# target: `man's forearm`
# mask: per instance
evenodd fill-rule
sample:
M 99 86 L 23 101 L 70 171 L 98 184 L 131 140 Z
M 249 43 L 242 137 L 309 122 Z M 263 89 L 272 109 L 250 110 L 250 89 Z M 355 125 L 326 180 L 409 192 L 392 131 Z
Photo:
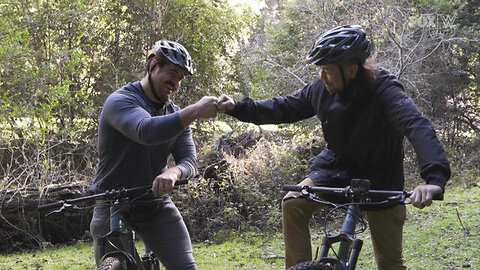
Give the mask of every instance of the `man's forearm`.
M 192 104 L 180 110 L 179 113 L 180 119 L 182 123 L 184 126 L 185 127 L 189 126 L 192 122 L 199 118 L 198 109 L 194 106 L 196 106 L 196 104 Z
M 192 122 L 198 119 L 206 119 L 215 117 L 218 111 L 217 98 L 213 97 L 205 96 L 199 101 L 194 104 L 188 106 L 179 111 L 180 118 L 184 126 L 185 127 L 189 126 Z

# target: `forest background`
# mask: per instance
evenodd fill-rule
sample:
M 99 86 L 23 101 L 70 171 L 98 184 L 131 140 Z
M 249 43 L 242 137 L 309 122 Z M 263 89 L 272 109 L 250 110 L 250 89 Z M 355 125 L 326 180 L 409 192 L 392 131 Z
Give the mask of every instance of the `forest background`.
M 317 74 L 316 67 L 305 64 L 305 56 L 317 38 L 326 30 L 341 24 L 361 24 L 375 45 L 373 59 L 399 77 L 409 95 L 432 121 L 449 155 L 453 175 L 448 187 L 479 188 L 480 170 L 480 96 L 479 83 L 480 29 L 478 0 L 437 1 L 429 0 L 403 0 L 391 2 L 367 0 L 276 0 L 252 1 L 200 0 L 139 0 L 133 1 L 93 0 L 10 0 L 0 2 L 0 230 L 0 251 L 8 252 L 86 237 L 91 212 L 87 210 L 63 219 L 57 217 L 46 220 L 35 210 L 38 205 L 52 200 L 76 197 L 86 194 L 98 162 L 96 146 L 98 119 L 105 97 L 125 83 L 138 80 L 143 76 L 146 52 L 157 39 L 170 39 L 184 44 L 194 59 L 195 75 L 187 77 L 173 99 L 181 108 L 207 95 L 215 96 L 226 93 L 237 98 L 247 95 L 257 99 L 289 94 L 307 85 Z M 296 124 L 259 127 L 240 123 L 222 114 L 213 120 L 196 122 L 192 125 L 199 158 L 199 174 L 185 192 L 174 195 L 194 241 L 202 241 L 225 233 L 251 230 L 274 231 L 280 228 L 279 204 L 283 195 L 281 184 L 294 184 L 306 176 L 310 162 L 325 147 L 318 121 L 313 118 Z M 407 187 L 412 187 L 421 182 L 414 152 L 406 141 L 405 146 L 406 157 Z

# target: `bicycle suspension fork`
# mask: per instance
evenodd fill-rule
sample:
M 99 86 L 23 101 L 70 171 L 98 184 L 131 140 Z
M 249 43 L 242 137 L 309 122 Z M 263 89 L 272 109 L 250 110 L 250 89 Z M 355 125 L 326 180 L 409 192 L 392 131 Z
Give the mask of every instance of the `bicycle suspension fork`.
M 323 239 L 322 247 L 320 255 L 320 258 L 325 258 L 328 256 L 328 252 L 334 242 L 335 243 L 340 242 L 337 257 L 341 264 L 341 266 L 337 265 L 335 268 L 336 270 L 355 269 L 359 254 L 363 244 L 363 241 L 359 239 L 355 239 L 354 236 L 357 219 L 361 214 L 359 207 L 356 205 L 349 205 L 345 219 L 343 224 L 341 230 L 340 234 L 333 236 L 328 236 Z

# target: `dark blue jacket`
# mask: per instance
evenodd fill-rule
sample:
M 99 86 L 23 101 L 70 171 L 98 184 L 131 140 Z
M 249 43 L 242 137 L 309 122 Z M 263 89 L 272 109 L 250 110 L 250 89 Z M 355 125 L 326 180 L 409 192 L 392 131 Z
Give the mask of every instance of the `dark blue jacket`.
M 309 176 L 317 185 L 343 187 L 349 184 L 351 178 L 362 178 L 371 180 L 373 189 L 404 190 L 403 151 L 403 138 L 407 137 L 416 152 L 420 166 L 420 174 L 427 183 L 437 185 L 443 189 L 450 176 L 450 168 L 445 151 L 438 139 L 430 120 L 422 115 L 417 107 L 404 91 L 402 86 L 396 79 L 394 75 L 383 69 L 379 69 L 371 91 L 360 89 L 354 85 L 339 94 L 330 94 L 319 77 L 299 91 L 285 97 L 276 97 L 268 100 L 254 101 L 250 97 L 237 102 L 235 108 L 229 114 L 243 121 L 258 124 L 269 124 L 290 123 L 316 116 L 321 120 L 324 138 L 327 143 L 327 148 L 319 154 L 311 165 L 311 172 Z
M 156 176 L 163 172 L 167 164 L 167 159 L 171 153 L 174 157 L 177 167 L 182 171 L 182 178 L 188 178 L 196 174 L 196 152 L 190 128 L 183 126 L 178 113 L 180 109 L 169 100 L 163 107 L 159 108 L 145 94 L 139 82 L 128 84 L 112 93 L 106 100 L 100 117 L 98 141 L 100 163 L 91 190 L 98 192 L 113 188 L 123 187 L 127 188 L 131 187 L 151 185 Z

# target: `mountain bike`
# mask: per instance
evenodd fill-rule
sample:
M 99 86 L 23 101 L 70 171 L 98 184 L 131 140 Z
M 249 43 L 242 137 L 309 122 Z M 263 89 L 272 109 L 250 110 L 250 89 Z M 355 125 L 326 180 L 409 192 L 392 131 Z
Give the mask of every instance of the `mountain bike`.
M 356 227 L 359 222 L 365 225 L 366 222 L 362 214 L 361 207 L 404 204 L 410 204 L 406 200 L 413 193 L 405 191 L 370 190 L 370 181 L 365 179 L 351 179 L 351 185 L 345 188 L 336 188 L 317 186 L 284 185 L 283 190 L 300 192 L 300 195 L 291 198 L 301 198 L 328 206 L 333 208 L 324 218 L 325 235 L 320 246 L 320 254 L 318 254 L 318 249 L 313 261 L 304 262 L 291 267 L 289 270 L 355 270 L 363 243 L 361 239 L 356 238 Z M 327 231 L 326 227 L 331 214 L 337 209 L 341 209 L 346 212 L 340 232 L 334 235 L 330 235 Z M 336 204 L 324 199 L 319 198 L 317 194 L 327 195 L 328 194 L 339 195 L 347 199 L 350 203 L 342 204 Z M 437 196 L 433 200 L 443 200 L 442 196 Z M 329 256 L 329 251 L 333 251 L 334 256 Z M 333 246 L 338 243 L 338 248 L 336 251 Z
M 99 237 L 100 244 L 101 262 L 98 268 L 100 270 L 160 270 L 160 263 L 151 250 L 146 246 L 144 255 L 140 258 L 135 245 L 135 232 L 123 221 L 121 212 L 124 208 L 134 204 L 138 200 L 146 196 L 151 195 L 151 186 L 142 186 L 133 188 L 112 189 L 98 194 L 60 201 L 39 206 L 37 210 L 42 211 L 54 208 L 59 208 L 50 212 L 45 215 L 47 217 L 53 214 L 57 214 L 69 210 L 80 210 L 79 204 L 92 201 L 101 200 L 110 205 L 110 228 L 108 233 Z M 188 180 L 186 178 L 175 182 L 175 186 L 187 184 Z

